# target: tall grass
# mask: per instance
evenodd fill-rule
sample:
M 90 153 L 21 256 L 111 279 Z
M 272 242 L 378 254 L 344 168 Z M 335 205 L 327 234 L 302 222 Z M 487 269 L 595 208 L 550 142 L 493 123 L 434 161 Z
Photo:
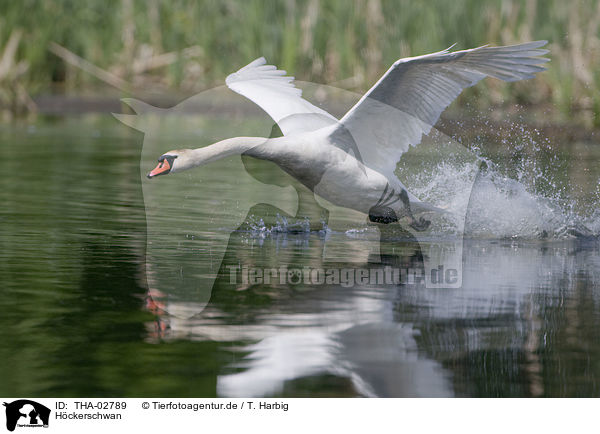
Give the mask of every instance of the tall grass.
M 482 105 L 516 102 L 527 104 L 550 103 L 564 113 L 583 112 L 591 124 L 600 125 L 598 117 L 600 76 L 600 1 L 519 0 L 429 0 L 425 2 L 410 0 L 227 0 L 223 1 L 161 0 L 90 0 L 82 2 L 71 0 L 0 0 L 0 50 L 16 30 L 24 32 L 15 59 L 26 62 L 28 69 L 18 80 L 33 96 L 57 84 L 71 90 L 96 84 L 95 78 L 65 63 L 48 50 L 49 42 L 56 42 L 94 64 L 131 82 L 135 86 L 196 91 L 222 82 L 227 74 L 260 55 L 290 71 L 300 80 L 334 83 L 359 91 L 366 89 L 396 58 L 427 53 L 457 43 L 457 48 L 468 48 L 485 44 L 509 44 L 538 39 L 548 39 L 552 61 L 547 72 L 534 81 L 512 87 L 510 92 L 500 82 L 489 80 L 475 89 Z M 179 53 L 182 49 L 197 46 L 192 55 L 179 55 L 163 66 L 139 70 L 140 62 L 163 53 Z

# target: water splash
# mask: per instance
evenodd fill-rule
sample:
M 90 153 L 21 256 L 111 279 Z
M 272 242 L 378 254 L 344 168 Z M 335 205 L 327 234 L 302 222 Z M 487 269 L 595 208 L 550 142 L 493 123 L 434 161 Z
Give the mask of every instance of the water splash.
M 264 236 L 289 233 L 302 234 L 307 234 L 311 232 L 311 222 L 309 218 L 294 219 L 293 221 L 277 213 L 274 225 L 269 226 L 264 222 L 263 218 L 259 217 L 253 215 L 249 217 L 247 222 L 250 233 L 255 236 Z M 322 221 L 322 228 L 318 232 L 327 231 L 327 226 L 325 221 Z
M 561 239 L 576 237 L 596 237 L 600 232 L 600 213 L 597 209 L 598 202 L 597 197 L 590 203 L 583 203 L 575 197 L 588 197 L 579 185 L 571 184 L 566 162 L 548 139 L 541 139 L 537 130 L 527 131 L 519 124 L 512 124 L 510 133 L 516 140 L 501 138 L 496 148 L 484 147 L 475 142 L 469 149 L 477 159 L 466 162 L 460 158 L 449 158 L 447 153 L 443 161 L 439 161 L 409 178 L 406 183 L 410 190 L 421 199 L 445 208 L 452 213 L 468 205 L 464 232 L 465 236 L 474 238 Z M 457 222 L 450 219 L 448 227 L 438 227 L 434 230 L 450 233 Z

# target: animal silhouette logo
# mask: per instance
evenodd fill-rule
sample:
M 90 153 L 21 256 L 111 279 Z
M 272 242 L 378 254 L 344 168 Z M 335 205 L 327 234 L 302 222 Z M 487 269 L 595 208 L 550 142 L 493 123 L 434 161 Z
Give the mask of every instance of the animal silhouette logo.
M 6 415 L 6 426 L 9 431 L 14 431 L 16 427 L 48 427 L 50 414 L 51 410 L 45 406 L 32 400 L 21 399 L 8 403 L 4 403 Z

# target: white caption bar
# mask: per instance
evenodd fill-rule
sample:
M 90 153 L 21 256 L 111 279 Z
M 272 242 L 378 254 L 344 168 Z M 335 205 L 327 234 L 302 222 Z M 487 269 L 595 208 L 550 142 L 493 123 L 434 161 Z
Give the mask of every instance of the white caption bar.
M 564 400 L 556 399 L 352 399 L 269 399 L 253 398 L 239 399 L 193 398 L 96 399 L 92 398 L 64 399 L 36 398 L 0 398 L 4 404 L 2 420 L 7 430 L 17 433 L 102 433 L 129 430 L 147 433 L 201 431 L 205 429 L 216 429 L 222 432 L 257 430 L 263 433 L 297 432 L 309 428 L 322 432 L 385 432 L 390 431 L 419 432 L 426 428 L 427 432 L 494 433 L 504 433 L 517 427 L 519 432 L 583 432 L 596 425 L 595 415 L 599 403 L 597 399 Z

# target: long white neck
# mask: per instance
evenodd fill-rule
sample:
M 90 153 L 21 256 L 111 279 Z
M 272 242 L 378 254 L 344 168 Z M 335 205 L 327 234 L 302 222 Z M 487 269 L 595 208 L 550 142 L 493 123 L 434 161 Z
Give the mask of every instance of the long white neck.
M 187 169 L 204 165 L 232 155 L 238 155 L 250 150 L 265 143 L 269 139 L 258 137 L 235 137 L 220 141 L 211 145 L 202 148 L 198 148 L 190 151 L 182 168 L 177 168 L 177 171 Z

